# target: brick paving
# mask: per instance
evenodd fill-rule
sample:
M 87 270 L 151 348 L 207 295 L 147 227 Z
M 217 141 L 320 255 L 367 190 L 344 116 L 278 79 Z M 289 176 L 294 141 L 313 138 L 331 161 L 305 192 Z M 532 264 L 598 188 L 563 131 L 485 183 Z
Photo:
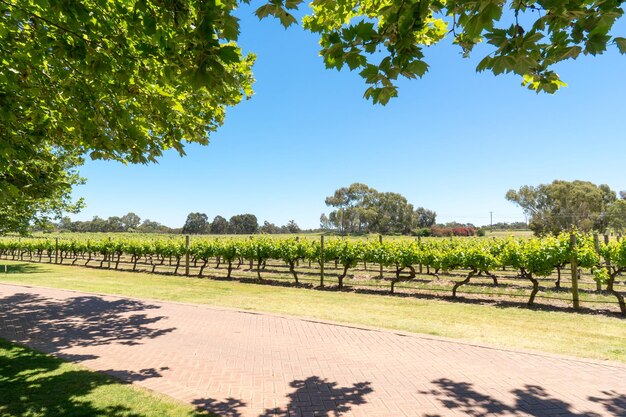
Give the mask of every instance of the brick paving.
M 349 416 L 389 417 L 396 416 L 626 416 L 626 366 L 609 362 L 591 361 L 478 346 L 449 340 L 325 323 L 308 320 L 205 306 L 131 299 L 59 290 L 0 284 L 0 337 L 18 342 L 212 411 L 223 417 L 304 416 L 340 417 Z

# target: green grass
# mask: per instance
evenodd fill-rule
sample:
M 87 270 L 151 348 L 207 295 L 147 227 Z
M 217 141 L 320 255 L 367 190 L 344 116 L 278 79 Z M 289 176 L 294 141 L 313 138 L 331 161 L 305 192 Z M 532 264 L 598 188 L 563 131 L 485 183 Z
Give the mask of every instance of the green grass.
M 501 347 L 520 348 L 599 359 L 607 359 L 626 362 L 626 321 L 617 317 L 597 314 L 580 314 L 564 311 L 553 311 L 501 305 L 486 305 L 408 297 L 400 297 L 305 289 L 169 276 L 74 267 L 1 261 L 11 266 L 9 274 L 0 273 L 0 281 L 144 298 L 206 304 L 337 321 L 453 338 Z
M 119 382 L 106 375 L 89 371 L 81 367 L 66 363 L 56 358 L 0 340 L 0 417 L 164 417 L 207 417 L 216 415 L 206 412 L 196 411 L 190 406 L 151 392 Z

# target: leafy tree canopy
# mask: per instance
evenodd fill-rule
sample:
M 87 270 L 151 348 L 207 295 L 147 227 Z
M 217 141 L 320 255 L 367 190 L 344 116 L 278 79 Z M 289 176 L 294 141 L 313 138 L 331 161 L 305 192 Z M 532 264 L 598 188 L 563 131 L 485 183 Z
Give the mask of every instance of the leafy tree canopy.
M 210 225 L 210 233 L 213 234 L 227 234 L 228 232 L 229 225 L 228 220 L 223 217 L 219 215 L 217 215 L 214 219 Z
M 229 221 L 229 233 L 238 234 L 253 234 L 257 232 L 259 228 L 258 221 L 256 216 L 252 214 L 239 214 L 231 217 Z
M 622 0 L 561 1 L 557 0 L 511 0 L 313 0 L 311 4 L 312 12 L 303 19 L 304 28 L 320 36 L 321 53 L 328 68 L 358 70 L 369 86 L 364 95 L 375 102 L 384 104 L 397 95 L 396 80 L 400 77 L 411 78 L 422 77 L 428 69 L 422 49 L 439 42 L 450 35 L 467 58 L 478 43 L 485 42 L 489 45 L 488 52 L 478 65 L 477 71 L 490 71 L 495 74 L 514 73 L 522 76 L 522 84 L 532 90 L 553 93 L 565 84 L 553 69 L 556 63 L 569 59 L 575 59 L 580 55 L 598 55 L 606 51 L 609 46 L 617 47 L 621 53 L 626 53 L 626 38 L 613 35 L 611 31 L 616 21 L 623 16 Z M 272 0 L 256 12 L 259 17 L 276 16 L 285 27 L 298 22 L 291 13 L 303 4 L 305 0 Z
M 436 221 L 436 212 L 419 207 L 416 211 L 405 197 L 397 193 L 389 192 L 380 192 L 362 183 L 354 183 L 347 187 L 343 187 L 335 191 L 333 195 L 326 198 L 326 205 L 336 208 L 327 217 L 324 213 L 320 219 L 323 228 L 327 229 L 334 226 L 342 233 L 396 233 L 409 234 L 416 227 L 431 227 Z
M 530 218 L 530 228 L 534 233 L 539 235 L 549 233 L 556 234 L 574 227 L 584 231 L 596 230 L 603 232 L 608 226 L 608 211 L 616 202 L 616 193 L 604 184 L 599 186 L 587 181 L 566 181 L 556 180 L 549 184 L 542 184 L 538 186 L 523 186 L 518 190 L 509 190 L 506 194 L 506 199 L 519 205 Z
M 128 163 L 144 163 L 154 161 L 167 149 L 174 149 L 183 155 L 185 142 L 208 143 L 208 133 L 216 129 L 224 120 L 225 108 L 251 95 L 253 55 L 243 55 L 235 42 L 238 36 L 238 23 L 232 12 L 238 3 L 232 0 L 209 2 L 194 0 L 93 0 L 71 1 L 34 0 L 0 0 L 0 208 L 0 231 L 27 229 L 30 219 L 80 209 L 68 199 L 71 186 L 81 182 L 73 168 L 81 164 L 84 155 L 97 159 L 108 159 Z
M 210 225 L 208 221 L 208 216 L 203 213 L 195 212 L 197 213 L 190 213 L 187 217 L 186 221 L 182 229 L 182 234 L 204 234 L 208 233 L 210 229 Z
M 607 214 L 608 220 L 608 226 L 619 233 L 623 233 L 626 229 L 626 199 L 622 199 L 617 201 L 609 207 Z

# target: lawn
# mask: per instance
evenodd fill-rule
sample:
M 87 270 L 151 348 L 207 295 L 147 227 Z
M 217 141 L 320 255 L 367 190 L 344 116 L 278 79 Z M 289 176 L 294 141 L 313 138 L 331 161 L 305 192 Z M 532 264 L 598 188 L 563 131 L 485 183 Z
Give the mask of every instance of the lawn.
M 66 363 L 56 358 L 0 340 L 0 416 L 5 417 L 161 417 L 218 417 L 211 413 L 195 410 L 190 406 L 176 401 L 168 397 L 122 383 L 106 375 L 90 371 L 78 366 Z
M 42 286 L 153 299 L 206 304 L 320 319 L 399 330 L 423 334 L 441 336 L 507 348 L 521 348 L 591 358 L 626 362 L 626 321 L 616 316 L 525 308 L 505 303 L 486 305 L 437 299 L 363 294 L 289 287 L 150 274 L 42 264 L 0 261 L 0 265 L 9 264 L 9 274 L 0 273 L 0 282 Z

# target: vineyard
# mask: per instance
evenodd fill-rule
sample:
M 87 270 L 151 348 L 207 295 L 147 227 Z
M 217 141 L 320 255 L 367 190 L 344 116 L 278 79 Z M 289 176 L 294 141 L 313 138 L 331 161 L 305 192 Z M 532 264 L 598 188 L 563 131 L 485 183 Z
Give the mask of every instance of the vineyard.
M 242 239 L 195 237 L 168 238 L 143 236 L 139 237 L 15 238 L 0 238 L 0 255 L 2 259 L 192 276 L 217 279 L 253 280 L 260 283 L 325 287 L 408 295 L 447 296 L 469 300 L 495 300 L 547 305 L 559 308 L 581 304 L 588 308 L 618 311 L 626 317 L 625 283 L 620 281 L 620 274 L 626 271 L 626 240 L 602 242 L 590 235 L 565 234 L 560 236 L 528 239 L 511 238 L 477 239 L 469 238 L 397 240 L 384 241 L 380 239 L 354 240 L 321 237 L 317 239 L 284 238 L 280 239 L 258 236 Z

